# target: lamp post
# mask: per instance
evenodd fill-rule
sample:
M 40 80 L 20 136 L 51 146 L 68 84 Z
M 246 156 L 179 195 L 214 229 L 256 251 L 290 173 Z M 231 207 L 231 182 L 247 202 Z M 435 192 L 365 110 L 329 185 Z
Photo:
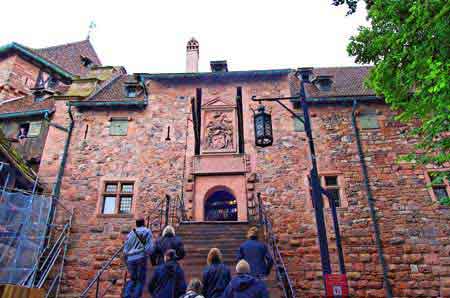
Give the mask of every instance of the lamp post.
M 305 83 L 309 83 L 309 77 L 312 72 L 312 68 L 301 68 L 297 71 L 300 76 L 300 95 L 292 97 L 264 98 L 251 97 L 253 101 L 274 101 L 279 104 L 296 118 L 304 124 L 305 131 L 308 141 L 311 162 L 310 181 L 311 179 L 312 198 L 315 214 L 318 236 L 323 277 L 327 297 L 337 297 L 328 291 L 326 281 L 327 275 L 331 275 L 332 271 L 331 269 L 328 245 L 326 229 L 324 220 L 323 203 L 322 195 L 326 195 L 331 198 L 328 193 L 321 188 L 317 167 L 316 156 L 312 132 L 308 106 L 306 100 L 305 87 Z M 273 138 L 271 118 L 270 114 L 266 113 L 264 106 L 260 105 L 254 114 L 255 132 L 255 145 L 261 147 L 270 146 L 273 142 Z M 339 252 L 339 258 L 341 273 L 345 274 L 345 268 L 340 240 L 340 236 L 335 208 L 334 201 L 330 198 L 330 206 L 333 210 L 333 219 L 335 227 L 337 245 Z M 303 112 L 303 119 L 299 116 L 287 106 L 280 101 L 285 100 L 294 100 L 300 100 L 301 107 Z

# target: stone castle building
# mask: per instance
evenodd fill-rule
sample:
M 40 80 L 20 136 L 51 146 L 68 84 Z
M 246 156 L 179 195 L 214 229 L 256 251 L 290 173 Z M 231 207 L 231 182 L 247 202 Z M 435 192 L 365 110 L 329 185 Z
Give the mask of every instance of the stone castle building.
M 43 49 L 32 49 L 15 43 L 0 48 L 0 124 L 7 138 L 37 172 L 40 180 L 49 190 L 55 182 L 67 139 L 69 144 L 60 193 L 60 201 L 75 212 L 70 245 L 66 258 L 61 295 L 75 296 L 82 292 L 101 266 L 118 248 L 138 217 L 148 218 L 168 196 L 182 200 L 189 225 L 179 225 L 185 239 L 202 232 L 193 223 L 214 223 L 225 228 L 236 223 L 251 223 L 258 208 L 258 193 L 273 223 L 273 231 L 297 297 L 321 297 L 324 293 L 316 225 L 310 191 L 309 174 L 311 163 L 304 125 L 275 103 L 266 103 L 272 115 L 274 141 L 271 147 L 255 147 L 253 117 L 258 105 L 251 97 L 288 97 L 297 95 L 301 87 L 296 69 L 237 71 L 228 70 L 227 61 L 212 61 L 210 72 L 198 72 L 199 43 L 194 38 L 188 42 L 186 52 L 186 73 L 127 73 L 124 67 L 102 65 L 89 40 Z M 323 187 L 331 193 L 337 208 L 349 288 L 352 297 L 384 297 L 383 276 L 361 168 L 361 161 L 368 166 L 368 182 L 371 186 L 389 278 L 395 297 L 450 297 L 450 209 L 439 204 L 438 199 L 450 192 L 448 183 L 429 188 L 430 172 L 446 170 L 421 167 L 413 163 L 399 162 L 398 158 L 412 151 L 417 141 L 408 135 L 411 126 L 399 123 L 383 99 L 363 85 L 370 67 L 341 67 L 313 68 L 306 89 L 310 112 L 319 173 Z M 330 206 L 326 202 L 324 210 L 333 273 L 339 271 L 337 253 Z M 61 126 L 70 127 L 69 109 L 73 116 L 73 127 L 69 134 L 48 123 L 45 118 Z M 299 103 L 286 101 L 286 105 L 301 115 Z M 116 268 L 111 274 L 121 280 L 125 271 Z M 365 158 L 358 153 L 357 137 L 361 140 Z M 224 245 L 227 239 L 218 239 L 216 246 Z M 355 132 L 352 114 L 359 129 Z M 111 287 L 121 288 L 120 281 Z M 194 246 L 190 255 L 197 255 Z M 116 297 L 113 289 L 108 295 Z M 352 111 L 354 100 L 358 106 Z M 193 269 L 191 276 L 199 273 Z

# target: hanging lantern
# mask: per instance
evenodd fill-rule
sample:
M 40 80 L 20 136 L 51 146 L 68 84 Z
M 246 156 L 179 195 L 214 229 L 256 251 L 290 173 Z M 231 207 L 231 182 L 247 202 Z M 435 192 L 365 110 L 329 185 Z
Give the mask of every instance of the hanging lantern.
M 272 126 L 271 115 L 265 111 L 265 107 L 260 104 L 256 112 L 254 112 L 254 117 L 255 139 L 255 145 L 259 147 L 266 147 L 272 145 L 273 141 Z

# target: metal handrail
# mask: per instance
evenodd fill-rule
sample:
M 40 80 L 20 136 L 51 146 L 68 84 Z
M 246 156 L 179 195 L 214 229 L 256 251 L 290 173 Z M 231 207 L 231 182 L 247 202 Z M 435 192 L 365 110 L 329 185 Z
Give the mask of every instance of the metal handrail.
M 95 283 L 98 283 L 102 274 L 110 267 L 112 263 L 120 254 L 123 250 L 124 249 L 124 245 L 122 245 L 119 249 L 115 251 L 115 252 L 96 274 L 94 278 L 91 281 L 86 288 L 81 294 L 80 296 L 81 298 L 86 297 L 89 291 Z M 96 296 L 98 296 L 98 288 L 99 286 L 97 284 L 97 291 Z
M 46 290 L 46 297 L 50 297 L 53 291 L 56 294 L 52 297 L 58 297 L 60 286 L 60 282 L 62 278 L 66 254 L 68 247 L 69 237 L 74 213 L 73 209 L 69 210 L 59 202 L 58 202 L 57 206 L 62 207 L 62 209 L 58 209 L 70 217 L 61 224 L 55 224 L 49 225 L 50 232 L 57 227 L 61 227 L 59 234 L 55 235 L 54 241 L 50 242 L 50 233 L 46 237 L 46 244 L 39 255 L 32 269 L 25 278 L 17 284 L 28 287 L 44 288 L 45 283 L 50 279 L 52 279 L 49 285 L 45 286 Z M 55 274 L 50 274 L 58 262 L 59 264 L 59 268 Z
M 286 298 L 294 298 L 296 297 L 294 288 L 291 280 L 288 274 L 287 268 L 284 262 L 274 234 L 273 229 L 272 223 L 263 204 L 259 192 L 258 195 L 258 214 L 260 225 L 262 225 L 265 231 L 266 236 L 271 250 L 274 257 L 274 260 L 277 267 L 276 273 L 278 281 L 280 281 L 285 297 Z

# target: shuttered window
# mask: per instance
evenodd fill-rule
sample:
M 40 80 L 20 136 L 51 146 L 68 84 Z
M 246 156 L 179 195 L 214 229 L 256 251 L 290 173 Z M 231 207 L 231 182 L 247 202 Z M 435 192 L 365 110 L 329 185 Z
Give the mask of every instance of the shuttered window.
M 41 133 L 42 121 L 33 121 L 35 122 L 30 122 L 28 133 L 27 137 L 38 137 L 40 134 Z
M 298 119 L 294 117 L 293 116 L 294 126 L 294 131 L 299 132 L 305 132 L 304 123 L 302 122 Z M 303 116 L 303 114 L 298 113 L 297 116 L 298 116 L 302 119 L 304 119 Z
M 359 124 L 361 129 L 376 129 L 380 127 L 378 122 L 378 118 L 376 113 L 372 113 L 370 112 L 368 113 L 362 113 L 359 117 Z
M 130 122 L 126 119 L 113 119 L 115 118 L 111 119 L 110 128 L 110 135 L 113 136 L 126 136 L 128 131 L 128 122 Z

